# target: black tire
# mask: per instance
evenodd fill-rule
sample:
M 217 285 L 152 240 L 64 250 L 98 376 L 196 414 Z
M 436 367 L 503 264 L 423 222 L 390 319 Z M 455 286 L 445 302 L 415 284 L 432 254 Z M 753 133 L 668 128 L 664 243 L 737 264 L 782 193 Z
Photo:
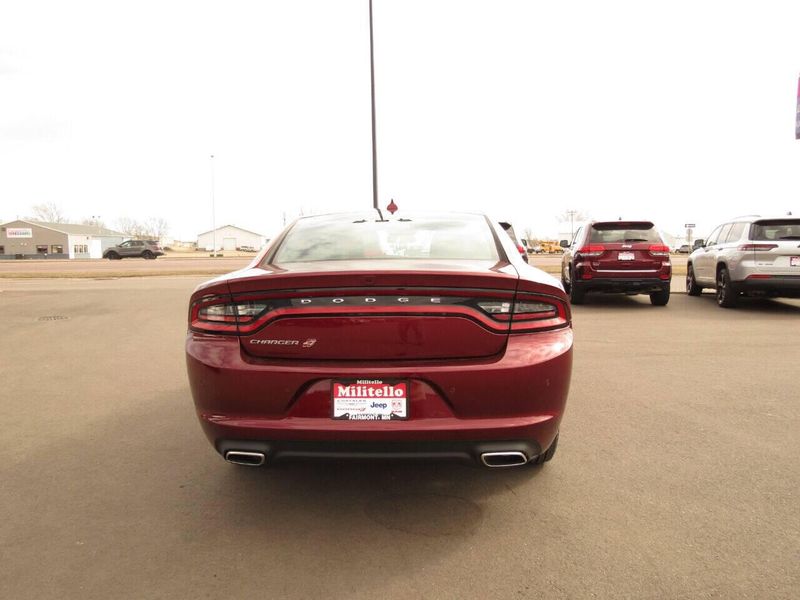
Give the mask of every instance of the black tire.
M 566 279 L 563 267 L 562 266 L 561 282 L 564 289 L 567 294 L 571 293 L 570 292 L 571 285 Z
M 540 465 L 550 461 L 553 457 L 556 451 L 558 443 L 558 433 L 556 437 L 548 449 L 543 453 L 531 460 L 531 464 L 536 465 Z
M 686 291 L 687 295 L 692 296 L 700 296 L 702 292 L 703 288 L 697 284 L 693 271 L 693 267 L 691 264 L 687 264 L 686 287 Z
M 149 260 L 150 259 L 155 259 L 155 255 L 151 252 L 149 250 L 145 250 L 142 254 L 142 258 Z
M 670 297 L 670 287 L 668 286 L 659 291 L 650 294 L 650 300 L 653 306 L 666 306 L 669 301 Z
M 571 284 L 570 285 L 569 296 L 571 304 L 578 305 L 583 304 L 585 296 L 585 291 L 581 285 L 576 281 L 575 276 L 575 272 L 571 268 L 570 273 Z
M 120 255 L 113 251 L 107 253 L 106 258 L 110 260 L 118 260 L 121 258 Z
M 731 282 L 729 273 L 726 267 L 722 266 L 718 269 L 717 275 L 716 290 L 716 296 L 717 304 L 723 308 L 732 308 L 737 305 L 739 293 Z

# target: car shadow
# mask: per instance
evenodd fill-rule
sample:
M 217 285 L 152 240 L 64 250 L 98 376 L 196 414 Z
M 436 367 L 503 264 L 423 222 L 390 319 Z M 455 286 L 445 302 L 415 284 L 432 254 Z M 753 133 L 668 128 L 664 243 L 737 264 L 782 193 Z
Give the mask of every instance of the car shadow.
M 736 307 L 731 309 L 718 309 L 731 312 L 756 313 L 767 312 L 775 314 L 800 314 L 800 299 L 772 298 L 752 298 L 743 296 L 738 299 Z M 713 292 L 704 291 L 699 298 L 691 298 L 692 301 L 697 300 L 701 301 L 706 305 L 716 307 L 716 298 Z

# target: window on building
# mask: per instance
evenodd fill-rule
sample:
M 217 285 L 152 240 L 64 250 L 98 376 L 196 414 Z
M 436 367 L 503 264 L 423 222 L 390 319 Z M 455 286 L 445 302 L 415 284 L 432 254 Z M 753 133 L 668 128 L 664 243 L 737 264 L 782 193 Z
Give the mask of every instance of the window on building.
M 88 247 L 87 245 L 79 244 L 75 244 L 73 250 L 74 250 L 74 254 L 84 254 L 88 253 Z
M 0 246 L 0 255 L 1 255 L 5 254 L 5 250 L 4 246 Z
M 62 254 L 63 252 L 63 246 L 61 245 L 51 245 L 51 253 L 54 254 Z
M 46 245 L 36 245 L 36 250 L 38 254 L 47 254 L 48 252 L 48 246 Z

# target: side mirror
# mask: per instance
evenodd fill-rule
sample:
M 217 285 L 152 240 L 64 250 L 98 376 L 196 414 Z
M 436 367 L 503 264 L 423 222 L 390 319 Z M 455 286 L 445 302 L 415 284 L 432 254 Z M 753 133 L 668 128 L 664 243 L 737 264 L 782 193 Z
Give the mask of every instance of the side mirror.
M 560 244 L 559 242 L 560 247 L 564 248 L 568 248 L 570 246 L 570 242 L 567 240 L 560 240 Z
M 692 249 L 695 249 L 705 247 L 705 240 L 703 239 L 696 239 L 693 244 Z

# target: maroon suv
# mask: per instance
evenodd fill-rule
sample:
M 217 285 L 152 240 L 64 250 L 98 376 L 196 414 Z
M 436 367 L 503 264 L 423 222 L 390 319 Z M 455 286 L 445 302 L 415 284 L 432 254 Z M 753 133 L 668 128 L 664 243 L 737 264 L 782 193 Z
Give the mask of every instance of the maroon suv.
M 466 214 L 385 216 L 378 212 L 305 217 L 290 226 L 246 268 L 200 285 L 190 298 L 186 352 L 188 374 L 198 416 L 209 441 L 229 462 L 257 466 L 273 460 L 298 457 L 367 458 L 411 457 L 464 459 L 496 467 L 546 462 L 554 454 L 570 382 L 573 337 L 568 299 L 557 280 L 524 262 L 501 226 L 481 215 Z
M 665 306 L 669 300 L 672 273 L 669 250 L 652 222 L 646 221 L 608 221 L 604 222 L 591 222 L 578 229 L 571 244 L 562 242 L 565 251 L 562 260 L 562 283 L 573 304 L 582 304 L 586 294 L 594 292 L 637 294 L 649 294 L 652 305 Z

